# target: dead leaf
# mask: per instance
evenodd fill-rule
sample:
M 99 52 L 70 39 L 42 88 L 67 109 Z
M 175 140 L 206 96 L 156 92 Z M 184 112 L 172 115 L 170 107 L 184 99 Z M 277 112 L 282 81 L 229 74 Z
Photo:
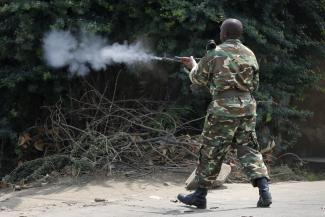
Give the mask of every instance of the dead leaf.
M 48 134 L 54 135 L 58 135 L 59 133 L 59 128 L 53 128 L 48 130 Z
M 43 151 L 44 149 L 45 144 L 44 144 L 42 140 L 38 139 L 40 140 L 36 140 L 34 144 L 35 149 L 39 151 Z
M 8 183 L 7 183 L 4 181 L 0 181 L 0 188 L 5 188 L 9 187 Z
M 28 143 L 31 139 L 31 137 L 29 133 L 25 132 L 26 133 L 22 133 L 19 137 L 18 142 L 18 146 L 23 146 L 25 148 Z
M 164 148 L 166 149 L 162 149 L 162 153 L 165 157 L 167 154 L 168 149 Z

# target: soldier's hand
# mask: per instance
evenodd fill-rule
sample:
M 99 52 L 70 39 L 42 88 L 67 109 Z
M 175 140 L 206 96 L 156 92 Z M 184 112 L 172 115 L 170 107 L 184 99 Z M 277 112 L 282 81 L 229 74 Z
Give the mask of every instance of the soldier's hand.
M 193 57 L 193 56 L 189 57 L 179 57 L 180 60 L 183 65 L 184 63 L 184 65 L 187 69 L 192 70 L 192 68 L 196 66 L 197 64 L 194 58 Z

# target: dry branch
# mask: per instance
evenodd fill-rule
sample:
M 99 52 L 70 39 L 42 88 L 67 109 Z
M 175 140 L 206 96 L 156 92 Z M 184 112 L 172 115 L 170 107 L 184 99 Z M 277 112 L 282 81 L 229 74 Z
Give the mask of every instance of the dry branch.
M 128 165 L 138 168 L 148 167 L 154 165 L 172 166 L 176 167 L 184 163 L 188 158 L 190 163 L 196 160 L 199 144 L 188 136 L 176 135 L 183 127 L 187 127 L 188 123 L 183 123 L 164 111 L 164 103 L 152 101 L 128 100 L 110 100 L 94 89 L 87 92 L 79 99 L 71 98 L 72 109 L 65 111 L 60 102 L 49 108 L 50 114 L 47 127 L 53 129 L 58 129 L 58 133 L 52 136 L 56 144 L 61 144 L 62 150 L 61 154 L 70 156 L 73 166 L 78 168 L 81 172 L 84 170 L 109 170 L 119 164 Z

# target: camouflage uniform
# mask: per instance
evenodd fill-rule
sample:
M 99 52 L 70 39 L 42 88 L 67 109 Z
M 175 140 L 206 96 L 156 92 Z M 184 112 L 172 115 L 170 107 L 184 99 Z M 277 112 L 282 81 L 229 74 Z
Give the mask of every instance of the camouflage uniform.
M 251 92 L 257 88 L 259 80 L 258 71 L 258 64 L 254 53 L 237 39 L 228 39 L 214 50 L 210 50 L 192 70 L 189 74 L 192 83 L 200 85 L 207 86 L 212 96 L 212 101 L 208 108 L 203 131 L 201 135 L 202 144 L 200 149 L 198 166 L 196 172 L 196 180 L 200 188 L 209 188 L 218 175 L 223 160 L 231 145 L 237 149 L 238 158 L 243 166 L 246 173 L 254 185 L 254 179 L 265 177 L 269 179 L 266 167 L 259 149 L 255 131 L 256 119 L 256 100 L 251 96 Z

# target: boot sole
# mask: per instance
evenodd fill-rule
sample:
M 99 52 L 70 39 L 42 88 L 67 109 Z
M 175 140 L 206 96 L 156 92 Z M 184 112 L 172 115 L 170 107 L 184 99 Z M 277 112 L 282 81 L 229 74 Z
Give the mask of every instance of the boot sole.
M 257 205 L 257 207 L 261 208 L 265 208 L 270 207 L 270 206 L 272 203 L 272 201 L 261 201 L 263 202 L 258 202 Z

